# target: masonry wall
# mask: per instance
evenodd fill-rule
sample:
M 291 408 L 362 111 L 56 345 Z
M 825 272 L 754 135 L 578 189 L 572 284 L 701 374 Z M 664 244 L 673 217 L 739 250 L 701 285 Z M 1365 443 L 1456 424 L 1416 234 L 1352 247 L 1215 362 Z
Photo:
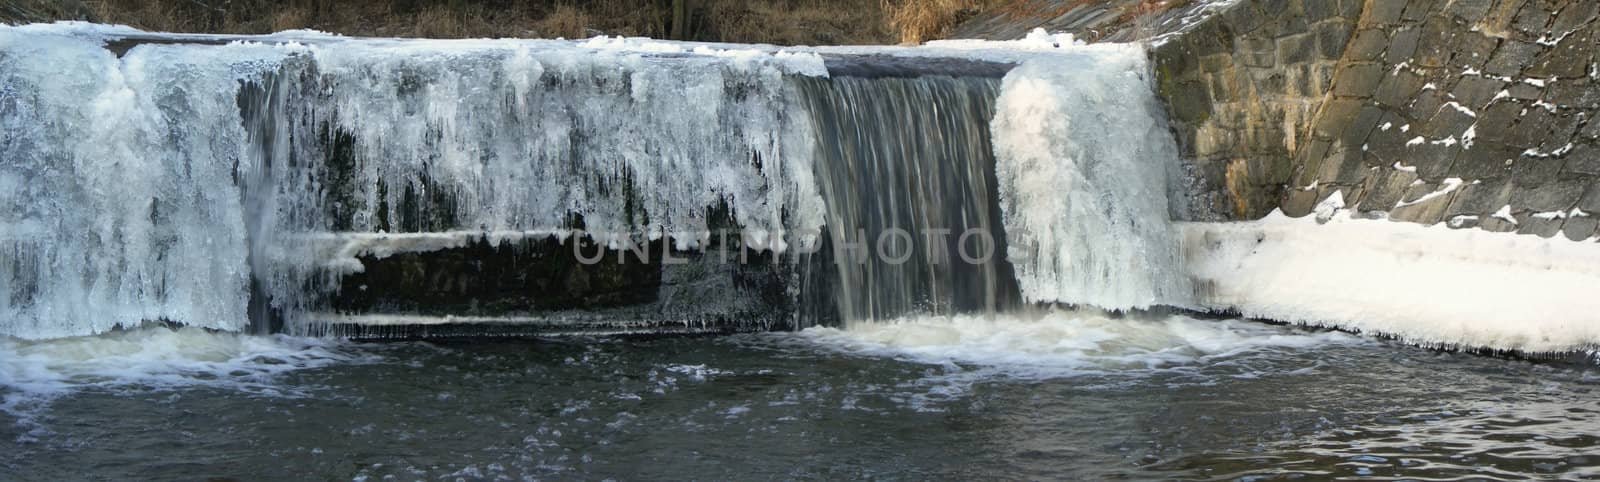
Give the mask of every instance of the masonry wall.
M 1345 204 L 1368 217 L 1578 239 L 1594 238 L 1600 214 L 1600 124 L 1592 121 L 1600 112 L 1600 2 L 1581 0 L 1276 0 L 1192 1 L 1171 10 L 1130 17 L 1136 0 L 1085 3 L 1062 0 L 1040 4 L 1062 13 L 1045 19 L 1000 15 L 975 19 L 957 32 L 972 37 L 1002 38 L 1032 26 L 1074 32 L 1086 38 L 1149 41 L 1160 92 L 1189 171 L 1190 207 L 1178 216 L 1193 220 L 1256 219 L 1276 208 L 1299 217 L 1338 192 Z

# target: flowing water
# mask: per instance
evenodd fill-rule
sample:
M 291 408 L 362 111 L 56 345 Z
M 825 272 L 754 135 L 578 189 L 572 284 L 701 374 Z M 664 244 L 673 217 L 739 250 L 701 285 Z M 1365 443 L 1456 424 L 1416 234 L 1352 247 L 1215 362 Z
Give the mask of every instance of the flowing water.
M 1424 350 L 1335 332 L 1310 331 L 1243 320 L 1055 313 L 999 318 L 921 318 L 850 330 L 830 329 L 712 338 L 510 340 L 439 343 L 366 344 L 151 328 L 87 338 L 0 344 L 5 410 L 0 422 L 0 479 L 196 478 L 401 480 L 646 479 L 1113 479 L 1407 478 L 1428 480 L 1600 477 L 1600 374 L 1586 366 L 1527 362 Z
M 1193 301 L 1172 219 L 1184 213 L 1175 147 L 1153 95 L 1145 51 L 1130 45 L 1081 46 L 1054 36 L 982 48 L 801 50 L 598 38 L 587 41 L 415 41 L 343 38 L 306 32 L 243 38 L 153 35 L 115 27 L 63 24 L 0 29 L 0 480 L 241 479 L 461 480 L 588 479 L 923 479 L 1600 478 L 1600 376 L 1591 363 L 1539 363 L 1436 352 L 1339 332 L 1160 314 Z M 426 299 L 350 305 L 333 318 L 382 321 L 404 336 L 414 306 L 439 308 L 440 333 L 475 334 L 451 315 L 480 319 L 505 333 L 535 334 L 541 323 L 647 333 L 643 337 L 470 339 L 366 344 L 327 336 L 331 299 L 366 290 L 385 278 L 427 280 L 387 296 L 454 290 L 453 306 Z M 486 263 L 551 254 L 541 251 L 428 265 L 416 276 L 405 265 L 366 266 L 394 254 L 427 255 L 502 239 L 545 248 L 578 241 L 620 251 L 642 243 L 670 246 L 703 263 L 587 274 L 559 255 L 505 277 L 451 284 Z M 769 262 L 800 251 L 791 264 L 711 266 L 710 229 L 728 227 Z M 807 329 L 712 338 L 651 336 L 648 327 L 717 328 L 738 324 Z M 624 306 L 546 312 L 530 292 L 607 299 Z M 997 256 L 963 264 L 968 232 L 986 236 Z M 478 295 L 521 295 L 482 317 Z M 841 258 L 841 245 L 875 253 L 857 261 Z M 763 317 L 710 322 L 731 312 Z

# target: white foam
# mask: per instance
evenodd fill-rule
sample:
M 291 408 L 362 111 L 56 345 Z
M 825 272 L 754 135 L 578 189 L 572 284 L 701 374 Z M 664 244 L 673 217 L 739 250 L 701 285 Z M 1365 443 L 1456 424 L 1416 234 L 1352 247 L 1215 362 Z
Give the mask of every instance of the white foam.
M 375 355 L 357 352 L 335 340 L 272 336 L 254 336 L 212 331 L 189 327 L 178 329 L 148 327 L 93 336 L 40 341 L 29 341 L 0 337 L 0 409 L 26 422 L 56 398 L 85 390 L 147 392 L 197 386 L 227 389 L 265 396 L 303 396 L 302 390 L 278 383 L 284 373 L 348 363 L 369 363 L 378 360 Z
M 1051 310 L 1045 313 L 992 316 L 973 315 L 907 318 L 885 323 L 855 325 L 847 329 L 814 327 L 793 335 L 827 348 L 857 355 L 888 357 L 929 364 L 970 364 L 994 369 L 1007 376 L 1025 378 L 1050 378 L 1092 375 L 1148 373 L 1272 348 L 1305 348 L 1331 343 L 1360 343 L 1360 338 L 1338 332 L 1297 332 L 1277 327 L 1238 320 L 1205 321 L 1177 315 L 1151 319 L 1135 317 L 1112 318 L 1095 311 Z
M 1535 353 L 1576 351 L 1600 345 L 1600 299 L 1593 290 L 1600 285 L 1600 243 L 1446 227 L 1354 218 L 1345 210 L 1322 224 L 1311 218 L 1291 219 L 1277 212 L 1260 221 L 1233 223 L 1191 223 L 1182 225 L 1188 269 L 1196 281 L 1198 309 L 1236 310 L 1248 316 L 1391 335 L 1421 344 L 1495 348 Z

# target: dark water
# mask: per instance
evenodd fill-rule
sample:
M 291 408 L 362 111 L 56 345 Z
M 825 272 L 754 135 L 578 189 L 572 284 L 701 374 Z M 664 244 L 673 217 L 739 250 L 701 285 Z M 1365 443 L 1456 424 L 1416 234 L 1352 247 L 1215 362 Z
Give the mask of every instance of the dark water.
M 718 338 L 515 340 L 444 343 L 362 344 L 151 329 L 67 342 L 0 342 L 5 414 L 0 414 L 0 479 L 349 479 L 353 480 L 696 479 L 1324 479 L 1600 478 L 1600 373 L 1580 365 L 1537 363 L 1437 352 L 1345 335 L 1236 321 L 1134 320 L 1059 313 L 1025 319 L 918 320 L 885 327 Z

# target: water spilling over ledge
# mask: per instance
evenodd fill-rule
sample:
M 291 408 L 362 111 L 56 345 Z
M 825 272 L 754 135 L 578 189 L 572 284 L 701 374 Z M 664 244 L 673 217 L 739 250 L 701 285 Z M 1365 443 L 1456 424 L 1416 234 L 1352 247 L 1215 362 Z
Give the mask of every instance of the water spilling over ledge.
M 216 329 L 381 336 L 403 326 L 425 326 L 436 332 L 639 332 L 760 330 L 898 317 L 910 313 L 995 312 L 1031 299 L 1142 308 L 1164 295 L 1136 285 L 1137 300 L 1066 297 L 1105 275 L 1074 278 L 1060 271 L 1042 283 L 1065 283 L 1045 298 L 1019 290 L 1011 264 L 1016 252 L 1056 252 L 1007 244 L 1007 216 L 1021 216 L 1049 196 L 1001 205 L 1006 189 L 1044 189 L 994 177 L 1013 155 L 1053 155 L 990 146 L 1001 77 L 1035 56 L 1059 56 L 1054 67 L 1084 71 L 1076 80 L 1107 77 L 1107 88 L 1134 90 L 1133 101 L 1112 103 L 1148 134 L 1158 125 L 1136 46 L 1066 49 L 1059 43 L 938 49 L 880 48 L 802 50 L 602 38 L 585 41 L 418 41 L 343 38 L 303 32 L 256 37 L 151 34 L 119 28 L 60 23 L 0 30 L 6 133 L 0 180 L 17 188 L 4 200 L 8 261 L 0 269 L 0 333 L 27 338 L 85 335 L 157 319 Z M 1140 210 L 1121 215 L 1163 220 L 1166 199 L 1158 188 Z M 1076 260 L 1109 258 L 1132 269 L 1131 251 L 1102 256 L 1071 247 Z M 1102 248 L 1124 231 L 1096 229 Z M 1061 79 L 1039 79 L 1068 95 L 1074 90 Z M 987 253 L 975 263 L 956 259 L 973 249 Z M 1071 189 L 1098 194 L 1108 184 Z M 854 247 L 871 255 L 857 262 Z
M 1038 304 L 1080 305 L 1116 311 L 1173 308 L 1229 312 L 1399 336 L 1416 343 L 1561 354 L 1595 345 L 1594 314 L 1570 288 L 1596 278 L 1591 242 L 1537 241 L 1506 234 L 1470 239 L 1448 234 L 1449 254 L 1380 242 L 1347 260 L 1382 278 L 1426 280 L 1436 299 L 1423 304 L 1381 293 L 1416 289 L 1406 284 L 1333 296 L 1316 295 L 1358 282 L 1353 270 L 1287 276 L 1281 267 L 1318 259 L 1324 238 L 1310 220 L 1291 226 L 1171 222 L 1195 217 L 1192 173 L 1169 134 L 1144 51 L 1137 45 L 1083 45 L 1041 33 L 1016 42 L 942 42 L 922 47 L 787 48 L 599 38 L 584 41 L 352 39 L 305 31 L 261 36 L 173 35 L 71 23 L 0 28 L 0 188 L 0 335 L 34 339 L 86 335 L 158 320 L 216 329 L 368 338 L 553 334 L 733 333 L 893 320 L 906 316 L 1004 312 Z M 1508 255 L 1561 272 L 1526 287 L 1545 301 L 1531 323 L 1505 322 L 1503 303 L 1491 294 L 1510 292 Z M 1351 219 L 1342 238 L 1417 238 L 1374 220 Z M 1458 259 L 1471 277 L 1409 276 L 1441 256 Z

